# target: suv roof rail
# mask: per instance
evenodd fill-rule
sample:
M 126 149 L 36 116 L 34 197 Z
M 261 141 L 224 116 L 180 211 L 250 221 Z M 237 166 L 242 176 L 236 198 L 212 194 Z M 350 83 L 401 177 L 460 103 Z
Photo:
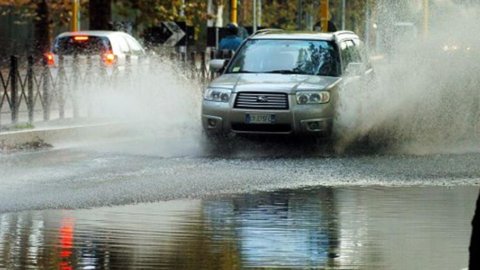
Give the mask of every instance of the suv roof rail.
M 278 28 L 267 28 L 258 30 L 254 33 L 251 35 L 254 36 L 260 34 L 264 34 L 270 32 L 284 32 L 285 30 Z
M 344 30 L 340 31 L 337 31 L 332 34 L 336 37 L 342 35 L 354 35 L 356 34 L 352 31 Z
M 356 34 L 352 31 L 344 30 L 340 30 L 342 31 L 338 31 L 333 33 L 335 36 L 344 35 L 354 35 Z

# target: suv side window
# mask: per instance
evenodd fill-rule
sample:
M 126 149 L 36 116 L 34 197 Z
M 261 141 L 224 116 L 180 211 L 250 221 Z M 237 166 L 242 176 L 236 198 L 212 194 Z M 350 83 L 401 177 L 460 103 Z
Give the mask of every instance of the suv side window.
M 359 50 L 358 49 L 354 42 L 352 40 L 348 40 L 350 41 L 347 41 L 347 49 L 350 55 L 351 61 L 351 62 L 358 63 L 362 63 L 362 61 Z
M 341 55 L 343 65 L 342 68 L 344 72 L 349 63 L 356 62 L 361 62 L 360 54 L 359 53 L 353 41 L 351 40 L 345 40 L 347 41 L 342 41 L 340 45 Z

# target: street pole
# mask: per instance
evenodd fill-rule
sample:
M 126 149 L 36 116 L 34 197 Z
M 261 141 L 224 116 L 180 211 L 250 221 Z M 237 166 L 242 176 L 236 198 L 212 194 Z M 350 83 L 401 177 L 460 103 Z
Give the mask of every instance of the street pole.
M 212 0 L 208 0 L 207 9 L 207 13 L 209 14 L 213 14 L 214 12 L 213 8 L 213 4 Z M 207 22 L 207 27 L 211 27 L 215 24 L 214 23 L 213 19 L 209 19 Z
M 72 14 L 71 31 L 74 32 L 79 31 L 80 27 L 80 5 L 79 0 L 72 0 Z
M 426 40 L 428 35 L 429 29 L 429 0 L 423 0 L 423 9 L 424 13 L 423 28 L 423 36 L 424 40 Z
M 231 8 L 230 19 L 230 23 L 238 24 L 238 0 L 231 0 Z
M 370 15 L 369 0 L 366 0 L 365 11 L 365 43 L 369 48 L 370 32 Z
M 257 0 L 253 0 L 253 32 L 254 34 L 257 30 Z
M 297 30 L 302 30 L 302 26 L 303 12 L 303 0 L 297 0 L 297 19 L 296 17 Z
M 257 23 L 259 27 L 260 26 L 261 28 L 262 24 L 262 0 L 257 0 L 258 2 L 258 19 Z
M 329 0 L 321 0 L 320 6 L 321 20 L 321 26 L 322 32 L 328 32 L 329 8 Z
M 341 29 L 344 30 L 345 30 L 346 13 L 346 0 L 342 0 L 342 12 L 341 25 Z
M 181 2 L 180 13 L 181 14 L 179 14 L 182 19 L 184 19 L 185 15 L 185 0 L 182 0 Z

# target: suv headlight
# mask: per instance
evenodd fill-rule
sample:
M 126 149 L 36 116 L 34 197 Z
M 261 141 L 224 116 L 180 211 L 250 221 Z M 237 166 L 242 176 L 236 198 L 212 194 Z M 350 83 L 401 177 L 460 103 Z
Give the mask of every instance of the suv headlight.
M 302 92 L 297 92 L 296 95 L 297 104 L 303 105 L 306 104 L 319 104 L 328 103 L 330 100 L 330 93 L 327 91 L 317 91 L 313 92 L 301 91 Z
M 207 88 L 204 94 L 204 99 L 206 100 L 220 102 L 229 102 L 231 94 L 231 90 L 229 89 L 215 88 Z

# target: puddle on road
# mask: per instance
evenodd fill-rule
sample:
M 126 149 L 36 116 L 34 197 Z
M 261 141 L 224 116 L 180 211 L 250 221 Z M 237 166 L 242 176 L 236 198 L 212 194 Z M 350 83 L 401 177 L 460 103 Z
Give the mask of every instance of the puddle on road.
M 200 269 L 286 268 L 347 269 L 438 269 L 461 269 L 467 266 L 470 225 L 478 189 L 473 187 L 399 187 L 395 188 L 375 187 L 343 187 L 339 188 L 318 188 L 306 190 L 290 190 L 199 200 L 170 201 L 146 204 L 78 210 L 54 210 L 5 213 L 0 216 L 0 268 L 72 269 L 129 268 L 156 269 Z

